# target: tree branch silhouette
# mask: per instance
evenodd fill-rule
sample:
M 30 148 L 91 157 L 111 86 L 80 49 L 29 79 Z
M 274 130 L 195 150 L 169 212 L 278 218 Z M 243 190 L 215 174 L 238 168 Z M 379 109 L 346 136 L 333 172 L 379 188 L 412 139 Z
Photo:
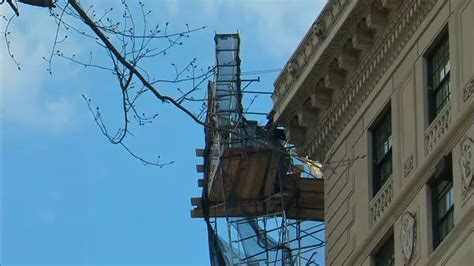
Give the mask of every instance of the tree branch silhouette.
M 140 62 L 160 55 L 164 56 L 173 48 L 183 44 L 183 38 L 187 38 L 191 34 L 206 28 L 204 27 L 191 28 L 187 23 L 185 31 L 169 32 L 169 23 L 164 23 L 164 29 L 158 24 L 153 26 L 149 25 L 147 18 L 152 11 L 146 9 L 142 1 L 134 2 L 138 9 L 132 9 L 126 0 L 121 0 L 122 20 L 116 20 L 110 15 L 114 8 L 108 8 L 98 14 L 92 5 L 85 10 L 77 0 L 24 0 L 19 2 L 30 5 L 48 7 L 51 17 L 56 21 L 56 27 L 50 55 L 42 58 L 48 63 L 47 71 L 53 75 L 53 60 L 56 56 L 87 68 L 91 68 L 110 73 L 116 77 L 120 91 L 123 117 L 123 126 L 113 134 L 107 127 L 101 116 L 100 108 L 93 108 L 91 99 L 83 95 L 86 104 L 102 134 L 113 144 L 120 145 L 135 158 L 146 164 L 161 166 L 168 164 L 148 161 L 135 154 L 124 142 L 128 136 L 133 136 L 130 130 L 131 118 L 141 126 L 152 122 L 159 114 L 146 115 L 138 110 L 137 100 L 149 91 L 160 102 L 170 104 L 183 113 L 196 123 L 204 127 L 209 127 L 203 116 L 207 101 L 205 97 L 196 97 L 192 95 L 201 90 L 201 86 L 214 74 L 214 67 L 209 67 L 196 74 L 196 62 L 195 58 L 182 68 L 178 68 L 176 64 L 170 64 L 174 70 L 174 77 L 169 79 L 155 79 L 144 69 Z M 62 30 L 78 34 L 84 38 L 91 40 L 107 52 L 103 53 L 111 60 L 111 65 L 95 62 L 92 50 L 89 54 L 89 58 L 84 60 L 74 54 L 70 55 L 61 51 L 58 46 L 68 39 L 68 35 L 62 36 Z M 2 17 L 8 21 L 6 29 L 3 33 L 10 57 L 20 70 L 20 65 L 10 49 L 9 31 L 8 27 L 15 16 L 9 19 Z M 185 83 L 185 89 L 177 88 L 173 91 L 165 90 L 163 84 L 171 84 L 175 86 L 180 83 Z M 201 108 L 195 114 L 185 103 L 202 102 Z M 162 41 L 168 43 L 162 47 L 151 46 L 153 40 Z M 10 0 L 5 0 L 11 5 L 15 7 L 14 11 L 18 16 L 21 10 Z M 140 13 L 137 19 L 133 11 Z M 178 92 L 179 96 L 171 96 Z

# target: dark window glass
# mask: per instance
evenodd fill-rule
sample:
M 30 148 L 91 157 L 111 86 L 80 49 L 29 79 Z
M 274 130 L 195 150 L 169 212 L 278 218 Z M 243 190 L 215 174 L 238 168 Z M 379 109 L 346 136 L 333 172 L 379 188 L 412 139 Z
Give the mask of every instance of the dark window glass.
M 393 234 L 384 244 L 380 249 L 375 256 L 375 265 L 378 266 L 394 266 L 395 264 L 394 249 L 394 243 Z
M 430 122 L 435 118 L 445 105 L 449 102 L 451 93 L 450 86 L 450 71 L 449 48 L 449 39 L 447 34 L 437 45 L 428 57 L 428 67 L 429 103 Z
M 453 193 L 452 170 L 452 159 L 450 155 L 443 158 L 442 162 L 439 163 L 437 167 L 439 169 L 432 182 L 431 187 L 432 195 L 433 233 L 434 247 L 436 248 L 451 230 L 454 226 L 454 222 L 453 217 L 454 213 Z
M 373 195 L 375 195 L 391 175 L 392 173 L 392 138 L 391 117 L 390 106 L 383 113 L 381 118 L 379 118 L 377 124 L 373 127 L 372 131 L 373 147 Z

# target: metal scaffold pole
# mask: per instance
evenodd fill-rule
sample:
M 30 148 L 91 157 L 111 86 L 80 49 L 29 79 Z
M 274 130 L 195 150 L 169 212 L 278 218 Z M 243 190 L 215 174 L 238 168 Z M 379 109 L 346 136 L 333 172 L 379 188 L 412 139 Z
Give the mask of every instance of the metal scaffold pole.
M 287 147 L 286 142 L 277 136 L 275 127 L 270 123 L 265 126 L 259 126 L 257 122 L 247 120 L 244 115 L 253 113 L 242 108 L 242 97 L 240 61 L 240 38 L 238 34 L 217 34 L 215 38 L 216 48 L 216 74 L 213 81 L 209 83 L 208 90 L 207 122 L 210 126 L 205 129 L 206 146 L 203 151 L 204 165 L 199 167 L 204 175 L 202 182 L 203 192 L 201 198 L 193 199 L 192 217 L 204 218 L 207 224 L 211 265 L 314 265 L 316 251 L 324 245 L 324 241 L 315 236 L 320 232 L 317 226 L 323 220 L 324 206 L 323 177 L 303 177 L 304 170 L 295 166 L 294 157 Z M 226 225 L 218 223 L 220 219 Z

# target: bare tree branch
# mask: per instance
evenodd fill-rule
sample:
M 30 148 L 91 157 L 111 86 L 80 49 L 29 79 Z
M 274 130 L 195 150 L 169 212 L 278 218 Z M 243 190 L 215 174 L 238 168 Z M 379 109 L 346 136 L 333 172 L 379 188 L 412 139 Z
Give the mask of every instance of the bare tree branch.
M 124 66 L 140 80 L 144 86 L 152 92 L 154 96 L 164 102 L 168 102 L 172 104 L 187 115 L 193 120 L 197 123 L 203 126 L 207 126 L 206 123 L 200 120 L 190 111 L 184 107 L 178 102 L 171 97 L 162 94 L 151 84 L 148 81 L 134 66 L 129 63 L 115 47 L 110 41 L 102 32 L 75 0 L 68 0 L 68 3 L 76 10 L 79 15 L 90 28 L 99 38 L 121 64 Z
M 158 24 L 151 27 L 146 19 L 151 13 L 140 0 L 136 4 L 140 7 L 132 10 L 128 4 L 127 0 L 120 0 L 122 10 L 121 17 L 114 17 L 113 8 L 108 8 L 98 13 L 92 5 L 85 10 L 77 0 L 63 0 L 54 2 L 29 0 L 19 2 L 50 8 L 50 14 L 56 24 L 51 52 L 48 56 L 42 58 L 47 62 L 47 72 L 53 75 L 53 61 L 56 57 L 64 59 L 84 67 L 102 70 L 111 74 L 117 79 L 121 94 L 121 107 L 123 125 L 115 131 L 108 130 L 99 108 L 93 108 L 90 99 L 82 95 L 97 125 L 102 133 L 110 143 L 120 145 L 135 158 L 146 164 L 161 166 L 166 165 L 145 160 L 131 151 L 125 143 L 127 136 L 133 136 L 130 126 L 130 122 L 135 122 L 140 126 L 151 123 L 159 115 L 155 113 L 148 115 L 140 111 L 136 102 L 148 91 L 164 103 L 170 103 L 198 124 L 205 127 L 216 129 L 211 125 L 206 124 L 204 116 L 207 102 L 206 97 L 195 97 L 195 93 L 201 91 L 203 85 L 214 73 L 214 67 L 209 67 L 205 70 L 197 71 L 196 58 L 192 59 L 189 63 L 179 67 L 174 63 L 170 64 L 174 72 L 174 76 L 168 78 L 164 77 L 154 78 L 144 67 L 143 61 L 160 55 L 165 56 L 171 49 L 182 45 L 185 37 L 206 27 L 197 27 L 191 28 L 186 23 L 186 29 L 178 32 L 170 32 L 168 22 L 162 27 Z M 69 51 L 63 52 L 61 48 L 64 41 L 71 39 L 62 31 L 71 31 L 89 40 L 104 49 L 106 53 L 100 54 L 97 61 L 97 53 L 90 51 L 88 56 L 81 55 L 77 56 Z M 11 52 L 8 27 L 15 16 L 9 19 L 2 16 L 8 22 L 4 35 L 9 54 L 20 70 L 20 65 Z M 203 102 L 195 114 L 190 107 L 197 102 Z M 174 90 L 158 88 L 161 84 L 169 84 Z M 111 66 L 103 61 L 103 54 L 111 60 Z M 154 40 L 162 41 L 160 45 L 152 44 Z M 84 24 L 92 33 L 80 26 Z M 55 3 L 56 9 L 51 9 Z M 180 83 L 184 85 L 177 88 Z

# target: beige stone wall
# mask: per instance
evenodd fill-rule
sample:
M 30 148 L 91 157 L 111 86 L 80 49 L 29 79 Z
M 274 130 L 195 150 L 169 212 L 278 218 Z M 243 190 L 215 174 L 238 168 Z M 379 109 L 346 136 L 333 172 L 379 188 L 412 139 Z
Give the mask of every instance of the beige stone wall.
M 473 115 L 474 109 L 474 102 L 472 94 L 472 85 L 474 77 L 474 0 L 439 0 L 397 57 L 394 63 L 383 76 L 330 149 L 326 159 L 328 166 L 325 172 L 325 205 L 327 229 L 326 234 L 327 245 L 326 252 L 328 265 L 358 264 L 363 265 L 372 265 L 371 256 L 383 242 L 384 238 L 393 232 L 397 265 L 403 261 L 402 246 L 400 238 L 401 224 L 400 215 L 408 210 L 416 216 L 416 230 L 415 251 L 410 261 L 411 265 L 471 265 L 474 260 L 474 198 L 472 191 L 463 196 L 460 159 L 461 153 L 461 143 L 466 135 L 474 139 Z M 424 56 L 435 39 L 446 27 L 449 33 L 452 97 L 450 103 L 450 122 L 445 126 L 439 121 L 439 130 L 428 124 L 426 111 L 426 64 Z M 426 184 L 433 172 L 437 161 L 452 150 L 455 205 L 455 228 L 434 252 L 432 249 L 431 221 L 429 188 Z M 372 200 L 371 191 L 370 140 L 369 127 L 373 124 L 374 120 L 388 102 L 391 102 L 392 113 L 393 159 L 393 174 L 391 180 L 383 189 L 388 191 L 384 198 L 376 196 Z M 378 200 L 383 207 L 374 208 L 381 212 L 376 220 L 372 211 Z M 428 142 L 433 144 L 431 148 L 427 147 Z
M 394 234 L 396 265 L 402 265 L 403 259 L 401 234 L 402 228 L 402 215 L 409 213 L 415 217 L 416 227 L 415 249 L 409 265 L 470 265 L 473 258 L 474 185 L 466 187 L 466 178 L 462 179 L 467 149 L 474 155 L 474 128 L 474 28 L 474 0 L 330 0 L 319 19 L 315 21 L 275 84 L 273 118 L 276 124 L 285 126 L 287 138 L 298 146 L 299 153 L 324 162 L 325 193 L 326 251 L 328 265 L 373 265 L 373 255 L 390 235 Z M 453 154 L 454 217 L 455 227 L 434 251 L 432 245 L 431 198 L 428 183 L 434 172 L 435 165 L 449 152 Z M 425 56 L 436 39 L 445 31 L 449 32 L 451 100 L 432 123 L 427 122 L 427 65 Z M 371 135 L 369 129 L 389 101 L 391 106 L 393 149 L 392 157 L 393 174 L 376 195 L 372 198 Z M 368 27 L 373 34 L 367 34 Z

